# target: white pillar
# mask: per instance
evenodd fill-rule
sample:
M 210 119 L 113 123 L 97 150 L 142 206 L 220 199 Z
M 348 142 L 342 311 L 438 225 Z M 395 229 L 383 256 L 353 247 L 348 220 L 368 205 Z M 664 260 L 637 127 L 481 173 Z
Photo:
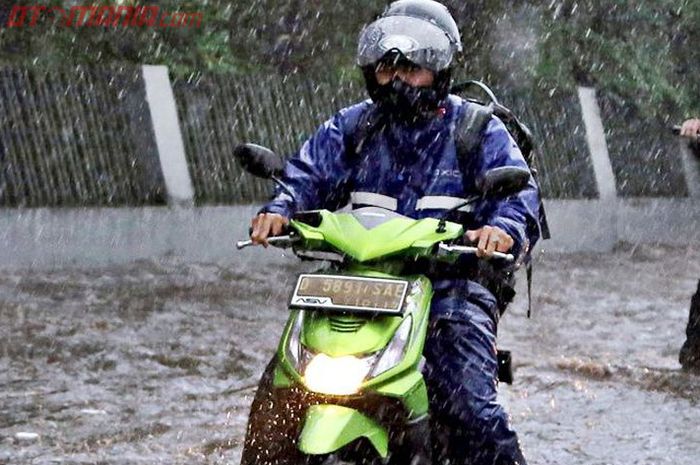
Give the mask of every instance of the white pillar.
M 594 88 L 579 87 L 578 92 L 586 133 L 586 137 L 592 161 L 596 182 L 601 200 L 611 200 L 616 198 L 617 194 L 614 174 L 610 160 L 604 128 Z
M 588 227 L 587 235 L 596 235 L 601 251 L 612 249 L 619 237 L 616 223 L 618 204 L 615 177 L 610 160 L 605 133 L 600 111 L 594 88 L 578 87 L 578 93 L 586 134 L 586 139 L 590 154 L 599 195 L 595 212 L 589 212 L 586 219 Z
M 192 205 L 194 200 L 194 191 L 188 168 L 182 136 L 177 115 L 177 109 L 174 96 L 168 74 L 167 66 L 157 66 L 145 65 L 141 68 L 145 84 L 146 96 L 150 111 L 158 150 L 160 162 L 170 205 Z

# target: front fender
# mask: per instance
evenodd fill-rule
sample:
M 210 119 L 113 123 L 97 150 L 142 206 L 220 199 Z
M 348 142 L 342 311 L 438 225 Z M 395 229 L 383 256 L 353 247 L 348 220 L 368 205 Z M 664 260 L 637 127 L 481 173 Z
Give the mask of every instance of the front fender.
M 354 409 L 335 405 L 312 405 L 307 411 L 302 431 L 299 438 L 298 447 L 303 453 L 311 455 L 326 454 L 334 452 L 355 440 L 364 437 L 368 439 L 382 458 L 386 458 L 388 454 L 388 432 L 378 423 Z

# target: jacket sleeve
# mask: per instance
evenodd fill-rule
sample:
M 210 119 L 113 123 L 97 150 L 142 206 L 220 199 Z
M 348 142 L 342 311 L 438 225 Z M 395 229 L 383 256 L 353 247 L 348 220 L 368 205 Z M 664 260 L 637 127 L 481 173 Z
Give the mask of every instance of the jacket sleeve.
M 540 237 L 539 212 L 539 191 L 536 183 L 531 173 L 528 186 L 517 194 L 503 199 L 489 200 L 482 201 L 477 207 L 476 214 L 477 220 L 480 224 L 500 227 L 514 239 L 515 243 L 511 251 L 516 257 L 529 251 Z M 529 168 L 519 149 L 503 123 L 498 118 L 493 117 L 487 126 L 483 135 L 478 166 L 475 174 L 478 176 L 493 168 L 511 166 Z
M 291 192 L 287 192 L 277 185 L 274 199 L 263 207 L 260 212 L 277 213 L 288 218 L 298 211 L 325 208 L 334 208 L 333 202 L 340 201 L 337 197 L 349 175 L 349 169 L 346 163 L 344 135 L 343 129 L 344 119 L 342 113 L 338 113 L 336 116 L 322 124 L 311 138 L 305 142 L 299 151 L 287 161 L 283 175 L 281 179 L 285 185 Z

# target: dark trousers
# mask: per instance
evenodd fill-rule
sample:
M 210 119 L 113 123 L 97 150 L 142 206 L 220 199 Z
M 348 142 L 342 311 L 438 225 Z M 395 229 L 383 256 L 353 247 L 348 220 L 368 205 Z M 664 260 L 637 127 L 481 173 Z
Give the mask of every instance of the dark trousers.
M 486 289 L 475 283 L 437 282 L 432 305 L 430 327 L 424 353 L 427 362 L 425 375 L 431 402 L 431 413 L 437 437 L 434 443 L 438 449 L 433 452 L 435 463 L 486 465 L 526 465 L 525 460 L 521 451 L 516 433 L 510 428 L 506 412 L 496 401 L 498 367 L 496 345 L 496 328 L 498 313 L 494 297 Z
M 689 314 L 689 318 L 686 330 L 686 335 L 687 339 L 681 349 L 679 356 L 679 360 L 685 370 L 700 372 L 700 281 L 698 281 L 698 288 L 691 300 L 691 304 Z

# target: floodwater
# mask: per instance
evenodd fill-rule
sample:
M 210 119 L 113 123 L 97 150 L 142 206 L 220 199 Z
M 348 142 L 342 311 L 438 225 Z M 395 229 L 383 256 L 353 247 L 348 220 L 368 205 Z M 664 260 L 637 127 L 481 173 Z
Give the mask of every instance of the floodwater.
M 247 412 L 257 377 L 273 351 L 286 316 L 285 302 L 299 265 L 292 257 L 285 266 L 272 266 L 253 261 L 228 266 L 186 263 L 171 259 L 86 270 L 0 272 L 0 464 L 236 464 L 239 459 Z M 500 347 L 514 351 L 515 385 L 499 389 L 531 464 L 697 464 L 700 459 L 700 377 L 681 373 L 676 354 L 683 341 L 689 302 L 700 274 L 700 247 L 620 246 L 612 255 L 546 255 L 539 257 L 535 273 L 534 318 L 527 320 L 523 278 L 519 297 L 506 314 L 499 329 Z

